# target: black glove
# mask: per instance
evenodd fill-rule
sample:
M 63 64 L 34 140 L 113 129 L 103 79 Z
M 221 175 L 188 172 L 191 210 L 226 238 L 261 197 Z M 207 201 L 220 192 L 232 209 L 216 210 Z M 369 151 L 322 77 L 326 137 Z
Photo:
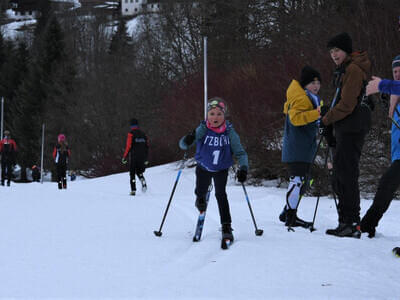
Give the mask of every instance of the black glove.
M 336 139 L 333 133 L 333 127 L 332 125 L 328 125 L 327 127 L 326 125 L 324 132 L 324 136 L 329 147 L 335 148 L 336 146 Z
M 327 106 L 321 106 L 320 109 L 320 114 L 321 118 L 324 117 L 329 110 L 329 107 Z
M 247 170 L 243 169 L 239 169 L 237 172 L 237 175 L 236 175 L 239 182 L 242 183 L 246 181 L 247 177 Z
M 324 125 L 322 121 L 323 120 L 320 120 L 319 127 L 319 133 L 321 136 L 325 136 L 327 131 L 327 126 Z
M 183 142 L 184 140 L 184 143 L 188 146 L 192 145 L 195 139 L 195 136 L 196 132 L 194 129 L 193 131 L 185 136 Z

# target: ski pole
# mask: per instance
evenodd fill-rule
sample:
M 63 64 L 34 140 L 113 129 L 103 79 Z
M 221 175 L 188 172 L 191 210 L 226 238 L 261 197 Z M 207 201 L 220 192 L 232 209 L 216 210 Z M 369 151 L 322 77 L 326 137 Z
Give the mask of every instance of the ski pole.
M 339 214 L 338 203 L 337 204 L 336 194 L 333 184 L 332 180 L 333 176 L 333 169 L 331 169 L 329 170 L 329 174 L 331 181 L 331 183 L 332 193 L 335 205 L 338 215 Z M 333 159 L 332 148 L 330 148 L 329 154 L 330 156 L 331 162 L 333 162 Z
M 160 227 L 158 231 L 153 231 L 156 236 L 160 237 L 162 234 L 161 230 L 163 226 L 165 220 L 175 191 L 177 185 L 184 166 L 184 162 L 186 161 L 186 157 L 187 153 L 185 151 L 184 155 L 184 159 L 183 157 L 182 163 L 179 170 L 173 187 L 168 203 L 166 209 L 164 213 Z
M 314 213 L 313 218 L 312 224 L 310 228 L 310 232 L 316 231 L 315 230 L 314 225 L 317 211 L 319 203 L 321 193 L 319 191 L 317 198 L 315 209 Z M 324 168 L 326 167 L 329 155 L 329 151 L 330 149 L 329 144 L 328 146 L 325 158 L 324 164 Z
M 243 182 L 241 184 L 244 192 L 251 215 L 254 224 L 255 230 L 255 235 L 257 236 L 261 236 L 263 234 L 263 230 L 262 229 L 258 229 L 257 226 L 253 212 L 251 207 L 250 202 L 245 186 Z

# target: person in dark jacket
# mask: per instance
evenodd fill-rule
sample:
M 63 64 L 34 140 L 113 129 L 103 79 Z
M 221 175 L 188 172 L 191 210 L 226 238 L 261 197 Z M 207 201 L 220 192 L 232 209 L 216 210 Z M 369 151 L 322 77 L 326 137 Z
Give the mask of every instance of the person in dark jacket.
M 231 225 L 231 218 L 229 204 L 226 192 L 226 187 L 229 169 L 233 164 L 233 155 L 238 159 L 239 167 L 237 174 L 238 181 L 242 183 L 246 180 L 248 169 L 248 157 L 240 142 L 240 139 L 230 122 L 225 120 L 225 116 L 227 107 L 225 101 L 219 97 L 215 97 L 208 100 L 207 111 L 207 121 L 202 121 L 198 127 L 190 133 L 181 138 L 179 145 L 182 150 L 187 150 L 196 143 L 196 151 L 195 158 L 197 163 L 196 172 L 196 189 L 195 187 L 196 200 L 195 205 L 201 213 L 207 209 L 206 196 L 210 184 L 213 178 L 215 189 L 215 195 L 217 200 L 222 228 L 222 239 L 228 239 L 233 243 L 233 237 Z
M 309 66 L 305 66 L 301 72 L 300 81 L 292 80 L 287 90 L 287 99 L 284 105 L 285 123 L 282 153 L 282 161 L 288 165 L 289 181 L 288 190 L 286 196 L 286 204 L 279 218 L 287 226 L 293 227 L 298 226 L 307 227 L 311 224 L 297 217 L 297 210 L 306 182 L 306 176 L 309 172 L 310 166 L 315 155 L 317 146 L 316 142 L 321 109 L 321 101 L 318 95 L 321 82 L 321 77 L 319 73 Z
M 368 237 L 373 238 L 375 235 L 376 228 L 383 215 L 389 207 L 396 191 L 400 185 L 400 130 L 393 122 L 391 130 L 391 156 L 392 162 L 390 166 L 380 179 L 377 191 L 372 204 L 361 221 L 361 231 L 368 233 Z M 398 102 L 400 99 L 400 92 L 397 95 L 391 94 L 391 108 L 393 102 L 395 106 L 395 113 L 391 115 L 395 122 L 400 123 L 400 117 L 399 113 L 400 105 Z M 400 55 L 394 58 L 392 65 L 393 78 L 400 83 Z
M 359 177 L 359 163 L 362 149 L 365 137 L 370 128 L 371 118 L 371 108 L 362 103 L 365 87 L 365 83 L 369 75 L 371 63 L 366 52 L 353 52 L 351 37 L 346 33 L 342 33 L 332 38 L 327 45 L 332 59 L 336 65 L 335 78 L 336 95 L 331 104 L 331 109 L 326 113 L 322 119 L 322 126 L 327 126 L 333 124 L 336 140 L 336 149 L 333 161 L 335 190 L 339 197 L 338 205 L 339 223 L 336 229 L 329 229 L 325 232 L 330 235 L 341 237 L 349 237 L 360 238 L 361 234 L 360 227 L 360 196 L 358 179 Z
M 37 165 L 33 165 L 31 171 L 32 169 L 32 180 L 35 182 L 39 182 L 41 176 L 39 167 Z
M 55 161 L 56 167 L 58 187 L 60 189 L 66 189 L 67 187 L 67 179 L 66 174 L 68 163 L 71 153 L 64 134 L 59 134 L 58 137 L 58 142 L 54 148 L 53 153 L 54 163 Z
M 1 185 L 5 186 L 5 181 L 7 178 L 7 186 L 10 186 L 10 183 L 12 175 L 13 166 L 16 162 L 16 158 L 17 146 L 14 140 L 11 138 L 10 131 L 6 130 L 4 132 L 4 137 L 0 142 L 1 165 L 2 176 L 1 181 Z
M 142 185 L 142 190 L 144 193 L 147 189 L 147 184 L 145 179 L 143 175 L 148 164 L 148 152 L 149 146 L 148 139 L 146 135 L 139 127 L 138 120 L 133 118 L 130 122 L 130 131 L 127 136 L 126 145 L 122 160 L 123 165 L 128 163 L 127 158 L 130 153 L 130 181 L 131 191 L 130 193 L 133 197 L 136 193 L 136 180 L 135 176 L 137 175 Z

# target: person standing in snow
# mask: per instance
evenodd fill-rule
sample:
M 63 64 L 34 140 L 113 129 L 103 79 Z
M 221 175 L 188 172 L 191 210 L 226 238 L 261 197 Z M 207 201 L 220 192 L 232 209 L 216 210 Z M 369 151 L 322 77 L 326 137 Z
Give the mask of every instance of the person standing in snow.
M 12 175 L 13 166 L 16 162 L 16 158 L 17 146 L 14 140 L 11 138 L 10 131 L 6 130 L 4 132 L 4 137 L 0 142 L 1 165 L 2 176 L 1 181 L 1 185 L 5 186 L 5 181 L 7 178 L 7 186 L 10 186 L 10 183 Z
M 38 165 L 33 165 L 31 169 L 32 171 L 32 180 L 35 182 L 40 182 L 40 178 L 41 176 L 39 167 L 36 166 Z
M 336 150 L 333 161 L 335 189 L 339 199 L 338 204 L 338 226 L 334 229 L 327 229 L 326 234 L 342 237 L 349 237 L 360 238 L 361 234 L 360 227 L 360 195 L 358 179 L 359 177 L 359 163 L 362 149 L 366 135 L 369 130 L 371 121 L 371 107 L 362 102 L 364 94 L 365 86 L 370 70 L 371 63 L 366 52 L 353 52 L 352 47 L 352 41 L 350 37 L 347 33 L 342 33 L 330 39 L 327 45 L 332 59 L 336 65 L 335 76 L 336 97 L 331 105 L 331 109 L 323 116 L 321 124 L 322 127 L 333 124 L 335 132 L 336 144 Z
M 317 143 L 318 123 L 321 116 L 321 101 L 318 95 L 321 83 L 321 77 L 318 71 L 309 66 L 305 66 L 301 71 L 300 81 L 292 80 L 287 90 L 287 99 L 284 105 L 285 122 L 282 152 L 282 162 L 287 163 L 290 182 L 286 196 L 286 203 L 282 212 L 279 217 L 280 221 L 285 222 L 285 226 L 292 227 L 300 226 L 308 228 L 311 224 L 297 217 L 297 208 L 305 188 L 308 183 L 306 182 L 310 167 L 317 150 Z
M 392 162 L 390 166 L 380 179 L 377 191 L 372 204 L 361 221 L 361 231 L 368 233 L 368 237 L 373 238 L 375 235 L 376 228 L 383 215 L 389 207 L 396 191 L 400 185 L 400 130 L 393 122 L 391 130 L 391 156 Z M 390 97 L 390 108 L 395 107 L 389 111 L 389 117 L 394 119 L 394 122 L 400 123 L 400 117 L 399 113 L 400 107 L 398 103 L 400 99 L 400 54 L 394 58 L 392 65 L 392 71 L 394 80 L 398 82 L 399 90 L 387 90 L 383 80 L 375 86 L 380 87 L 379 90 L 385 93 L 393 94 Z M 368 85 L 367 87 L 367 94 L 368 92 Z
M 128 163 L 127 157 L 130 153 L 130 182 L 131 190 L 130 195 L 134 196 L 136 193 L 136 181 L 135 176 L 137 175 L 142 185 L 142 190 L 144 193 L 147 189 L 146 181 L 143 175 L 148 164 L 148 151 L 149 147 L 147 135 L 139 128 L 138 120 L 133 118 L 130 122 L 130 131 L 127 136 L 126 145 L 122 160 L 123 165 Z
M 197 128 L 187 135 L 181 138 L 179 145 L 182 150 L 186 150 L 196 143 L 196 151 L 195 158 L 197 162 L 196 173 L 196 186 L 195 190 L 196 200 L 195 205 L 200 212 L 205 211 L 207 207 L 206 198 L 207 191 L 212 179 L 214 180 L 215 194 L 217 200 L 222 228 L 222 238 L 233 241 L 233 237 L 231 225 L 231 218 L 229 204 L 226 192 L 226 187 L 229 169 L 233 164 L 233 155 L 238 159 L 239 167 L 237 174 L 238 181 L 242 183 L 246 180 L 248 169 L 248 157 L 240 142 L 240 138 L 234 129 L 232 124 L 224 118 L 227 111 L 226 102 L 221 97 L 216 97 L 209 100 L 207 107 L 207 120 L 201 122 Z
M 71 152 L 67 143 L 66 138 L 64 134 L 59 134 L 58 137 L 58 142 L 54 148 L 53 151 L 53 156 L 56 167 L 58 187 L 60 189 L 66 189 L 67 187 L 67 179 L 66 174 L 68 162 L 69 158 L 70 158 Z

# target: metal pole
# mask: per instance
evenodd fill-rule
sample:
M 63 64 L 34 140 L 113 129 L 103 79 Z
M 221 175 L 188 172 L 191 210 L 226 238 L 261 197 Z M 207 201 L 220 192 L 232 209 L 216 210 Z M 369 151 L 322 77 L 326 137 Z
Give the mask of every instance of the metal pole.
M 3 139 L 3 135 L 4 127 L 3 128 L 4 120 L 4 97 L 2 97 L 1 104 L 1 120 L 0 139 Z
M 42 127 L 42 141 L 41 158 L 41 165 L 40 169 L 41 175 L 40 182 L 43 183 L 43 172 L 44 156 L 44 137 L 45 129 L 45 125 L 43 122 Z
M 204 118 L 206 121 L 207 117 L 207 101 L 208 97 L 207 84 L 207 38 L 205 35 L 204 40 Z

